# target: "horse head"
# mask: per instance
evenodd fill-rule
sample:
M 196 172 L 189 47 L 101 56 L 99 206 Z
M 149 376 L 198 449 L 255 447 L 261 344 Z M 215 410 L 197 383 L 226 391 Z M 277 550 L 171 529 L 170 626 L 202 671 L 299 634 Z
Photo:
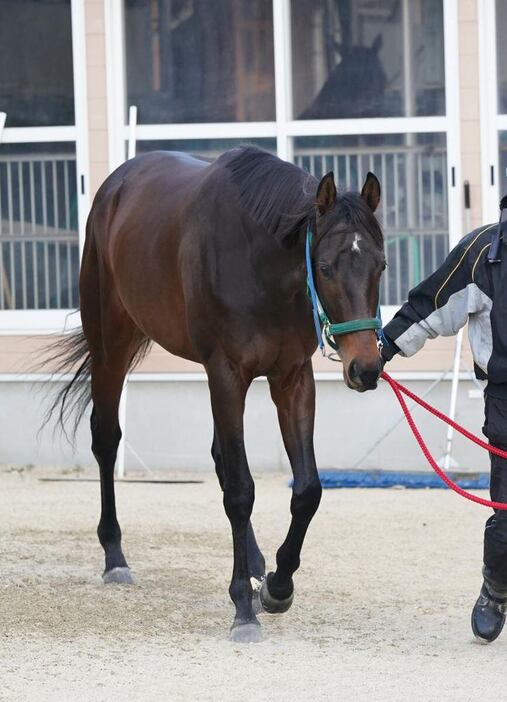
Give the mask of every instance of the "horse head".
M 333 68 L 323 86 L 310 106 L 300 115 L 300 119 L 347 118 L 382 116 L 385 112 L 384 97 L 387 86 L 387 80 L 379 54 L 382 44 L 382 36 L 378 35 L 371 46 L 351 45 L 333 43 L 340 58 L 339 63 Z
M 316 233 L 312 254 L 314 265 L 316 287 L 325 313 L 333 324 L 375 317 L 379 299 L 380 276 L 386 265 L 381 228 L 374 214 L 380 199 L 380 183 L 372 173 L 368 173 L 361 193 L 351 193 L 337 194 L 333 173 L 327 173 L 319 183 L 316 200 Z M 373 330 L 350 332 L 334 337 L 343 366 L 345 381 L 350 388 L 361 391 L 375 389 L 381 370 L 381 365 L 376 336 Z

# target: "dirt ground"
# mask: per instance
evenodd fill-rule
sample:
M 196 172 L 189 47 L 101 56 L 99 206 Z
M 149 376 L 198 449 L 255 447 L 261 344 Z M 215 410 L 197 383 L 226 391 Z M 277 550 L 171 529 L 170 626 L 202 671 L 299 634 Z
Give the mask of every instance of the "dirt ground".
M 260 644 L 238 645 L 226 639 L 233 614 L 227 591 L 231 567 L 231 538 L 214 475 L 195 475 L 205 483 L 196 485 L 120 484 L 117 491 L 125 551 L 137 581 L 135 586 L 101 585 L 102 554 L 95 536 L 100 491 L 96 482 L 42 482 L 38 478 L 52 474 L 39 468 L 20 473 L 4 468 L 0 470 L 0 700 L 210 700 L 229 701 L 370 700 L 501 700 L 507 648 L 507 633 L 490 647 L 474 644 L 468 620 L 480 584 L 482 524 L 489 512 L 445 491 L 369 490 L 328 490 L 310 530 L 297 576 L 294 607 L 284 615 L 261 615 L 265 640 Z M 288 524 L 290 494 L 285 475 L 258 476 L 254 525 L 270 566 Z

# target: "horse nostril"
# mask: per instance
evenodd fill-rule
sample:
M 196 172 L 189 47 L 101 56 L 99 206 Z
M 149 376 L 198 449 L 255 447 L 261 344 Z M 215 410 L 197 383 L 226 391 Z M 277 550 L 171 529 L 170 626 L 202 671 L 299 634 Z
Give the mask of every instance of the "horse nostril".
M 351 381 L 363 389 L 371 389 L 375 388 L 380 374 L 381 368 L 380 362 L 372 365 L 362 366 L 358 360 L 356 358 L 350 362 L 348 375 Z
M 350 362 L 348 373 L 349 374 L 349 378 L 354 381 L 358 379 L 359 373 L 359 366 L 356 360 L 354 359 Z

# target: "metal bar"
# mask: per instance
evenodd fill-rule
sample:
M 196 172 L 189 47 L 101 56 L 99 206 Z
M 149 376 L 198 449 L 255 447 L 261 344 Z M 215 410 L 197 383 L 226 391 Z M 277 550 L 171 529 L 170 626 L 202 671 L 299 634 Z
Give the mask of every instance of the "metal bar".
M 38 283 L 38 263 L 37 248 L 37 244 L 34 240 L 32 243 L 33 271 L 33 275 L 34 297 L 34 308 L 37 309 L 39 308 Z
M 60 267 L 60 247 L 59 242 L 57 239 L 55 242 L 55 266 L 56 288 L 56 297 L 57 307 L 61 309 L 61 290 Z
M 48 247 L 48 243 L 46 240 L 44 243 L 44 269 L 45 291 L 45 305 L 46 309 L 50 309 L 50 300 L 49 277 L 49 264 Z
M 22 309 L 28 309 L 27 300 L 27 280 L 26 257 L 26 242 L 20 242 L 21 252 L 21 269 L 22 291 Z
M 430 204 L 431 212 L 430 210 L 431 220 L 431 226 L 433 230 L 435 223 L 435 178 L 434 157 L 431 153 L 429 157 L 430 177 Z
M 24 236 L 25 230 L 25 217 L 24 198 L 23 175 L 23 164 L 20 162 L 18 162 L 18 191 L 19 207 L 20 227 L 20 231 Z
M 14 243 L 9 241 L 10 253 L 10 282 L 11 308 L 14 309 L 16 308 L 16 276 L 14 256 Z
M 395 223 L 394 225 L 396 229 L 399 229 L 399 196 L 398 173 L 398 158 L 397 154 L 393 154 L 393 163 L 394 185 L 394 215 Z
M 31 229 L 32 231 L 35 229 L 36 221 L 35 192 L 34 171 L 34 165 L 33 161 L 30 161 L 29 164 L 30 201 L 31 217 L 31 221 L 32 225 Z
M 68 297 L 68 304 L 69 308 L 74 308 L 73 293 L 72 268 L 71 251 L 71 246 L 70 242 L 66 242 L 67 254 L 67 275 Z
M 56 229 L 59 225 L 58 196 L 58 192 L 57 173 L 57 165 L 55 160 L 53 160 L 52 165 L 52 174 L 53 196 L 53 224 Z
M 68 161 L 63 161 L 64 175 L 64 187 L 65 209 L 65 225 L 67 230 L 70 230 L 71 225 L 70 222 L 70 205 L 69 186 L 69 182 Z
M 13 235 L 13 213 L 12 190 L 12 182 L 11 161 L 7 161 L 7 188 L 8 210 L 9 234 Z

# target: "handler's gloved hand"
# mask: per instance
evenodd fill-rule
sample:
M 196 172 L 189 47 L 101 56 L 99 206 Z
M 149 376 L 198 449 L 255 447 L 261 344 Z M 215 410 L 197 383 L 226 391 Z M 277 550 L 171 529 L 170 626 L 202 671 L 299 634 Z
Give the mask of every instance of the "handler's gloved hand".
M 382 368 L 384 368 L 385 364 L 391 360 L 399 351 L 399 349 L 394 342 L 392 342 L 384 333 L 382 341 L 382 346 L 380 354 L 381 356 Z

